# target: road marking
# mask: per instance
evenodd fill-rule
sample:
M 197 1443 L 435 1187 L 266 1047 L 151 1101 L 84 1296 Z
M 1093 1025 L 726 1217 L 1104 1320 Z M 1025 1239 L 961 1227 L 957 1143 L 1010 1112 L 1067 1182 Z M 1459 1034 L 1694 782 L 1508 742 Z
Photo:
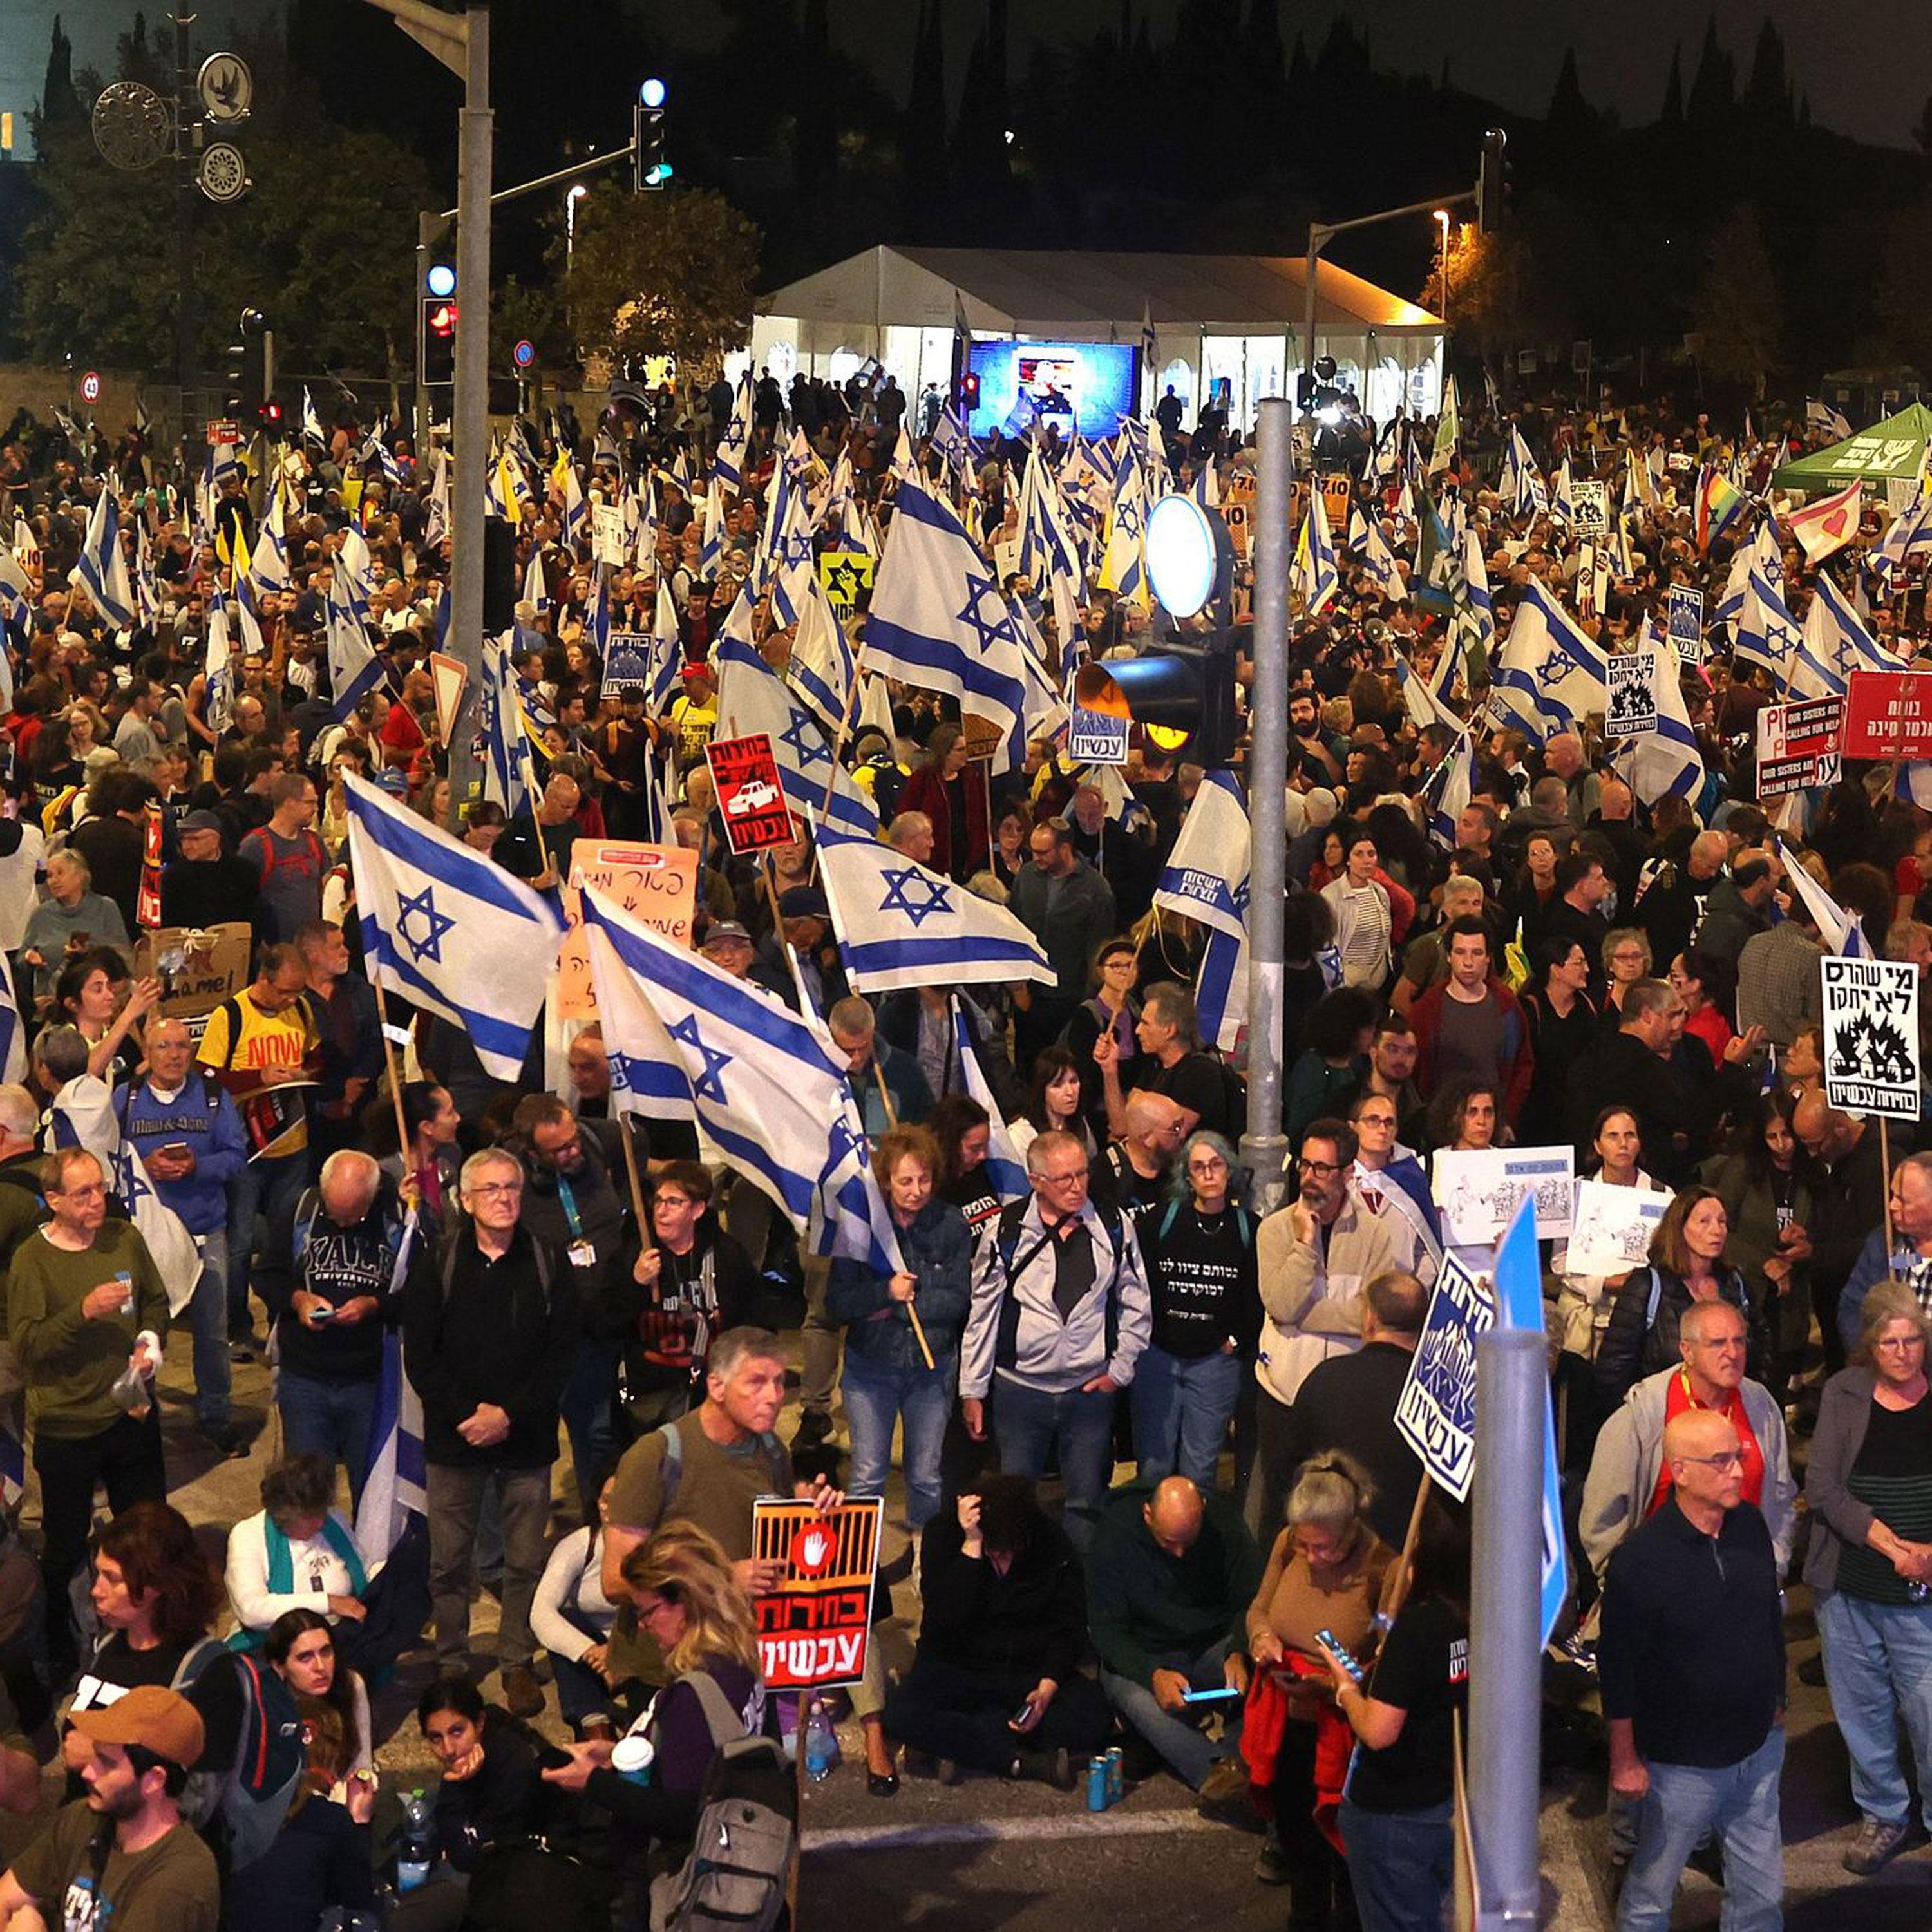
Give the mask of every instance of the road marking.
M 1155 1811 L 1095 1814 L 1082 1811 L 1036 1817 L 962 1819 L 932 1825 L 844 1828 L 806 1834 L 802 1848 L 806 1855 L 823 1851 L 876 1851 L 994 1842 L 1052 1841 L 1073 1837 L 1154 1835 L 1177 1833 L 1228 1833 L 1229 1827 L 1203 1819 L 1193 1810 L 1170 1809 Z

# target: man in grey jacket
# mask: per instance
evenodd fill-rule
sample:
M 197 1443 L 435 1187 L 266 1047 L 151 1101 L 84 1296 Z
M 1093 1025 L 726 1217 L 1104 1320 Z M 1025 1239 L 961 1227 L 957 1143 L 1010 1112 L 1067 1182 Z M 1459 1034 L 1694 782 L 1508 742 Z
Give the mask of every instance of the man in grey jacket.
M 1019 871 L 1012 889 L 1011 910 L 1040 942 L 1057 976 L 1054 987 L 1023 986 L 1016 1028 L 1018 1062 L 1030 1067 L 1040 1051 L 1052 1044 L 1087 992 L 1095 957 L 1101 944 L 1118 931 L 1114 894 L 1107 880 L 1079 856 L 1072 844 L 1071 829 L 1064 818 L 1052 818 L 1035 826 L 1029 838 L 1032 863 Z
M 1088 1153 L 1078 1137 L 1061 1130 L 1040 1133 L 1027 1150 L 1032 1198 L 1007 1208 L 980 1242 L 962 1350 L 960 1387 L 965 1426 L 976 1441 L 987 1435 L 986 1396 L 998 1378 L 992 1422 L 1003 1474 L 1040 1478 L 1046 1473 L 1048 1448 L 1056 1444 L 1066 1491 L 1067 1534 L 1083 1550 L 1092 1532 L 1094 1514 L 1108 1485 L 1115 1395 L 1129 1384 L 1151 1332 L 1151 1306 L 1141 1255 L 1131 1225 L 1118 1214 L 1099 1211 L 1089 1198 Z

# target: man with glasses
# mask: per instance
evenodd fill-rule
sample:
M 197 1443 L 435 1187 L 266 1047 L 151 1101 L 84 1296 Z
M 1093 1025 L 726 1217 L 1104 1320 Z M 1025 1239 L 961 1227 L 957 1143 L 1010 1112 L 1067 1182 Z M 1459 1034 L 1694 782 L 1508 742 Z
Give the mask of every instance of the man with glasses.
M 1270 1543 L 1280 1527 L 1292 1467 L 1284 1462 L 1289 1444 L 1289 1411 L 1306 1377 L 1319 1362 L 1360 1346 L 1365 1283 L 1401 1265 L 1393 1221 L 1372 1210 L 1348 1178 L 1360 1145 L 1355 1131 L 1341 1120 L 1326 1117 L 1310 1123 L 1300 1145 L 1299 1196 L 1263 1220 L 1256 1234 L 1259 1285 L 1264 1313 L 1256 1370 L 1258 1388 L 1256 1453 L 1244 1505 L 1248 1526 L 1258 1543 Z
M 1126 1106 L 1125 1137 L 1108 1144 L 1090 1183 L 1100 1197 L 1125 1215 L 1140 1235 L 1145 1220 L 1164 1207 L 1168 1199 L 1175 1158 L 1186 1132 L 1186 1114 L 1178 1103 L 1166 1096 L 1143 1090 L 1136 1092 Z
M 970 1311 L 962 1345 L 960 1388 L 965 1426 L 976 1442 L 987 1436 L 987 1397 L 998 1382 L 992 1422 L 1004 1474 L 1037 1478 L 1045 1474 L 1049 1450 L 1056 1445 L 1066 1492 L 1067 1534 L 1083 1548 L 1091 1532 L 1094 1513 L 1108 1486 L 1115 1396 L 1131 1382 L 1151 1330 L 1150 1303 L 1139 1247 L 1130 1224 L 1116 1212 L 1097 1209 L 1090 1198 L 1088 1156 L 1079 1138 L 1060 1130 L 1040 1133 L 1027 1150 L 1031 1197 L 1007 1208 L 977 1250 Z
M 1618 1932 L 1664 1932 L 1682 1872 L 1701 1839 L 1714 1834 L 1723 1844 L 1725 1925 L 1734 1932 L 1772 1932 L 1781 1924 L 1783 1865 L 1779 1798 L 1784 1750 L 1785 1660 L 1778 1561 L 1771 1528 L 1744 1494 L 1748 1449 L 1725 1414 L 1687 1407 L 1666 1424 L 1661 1448 L 1670 1491 L 1654 1514 L 1625 1540 L 1610 1563 L 1604 1596 L 1599 1659 L 1603 1710 L 1609 1727 L 1612 1791 L 1626 1804 L 1638 1807 L 1636 1843 L 1618 1900 Z
M 44 1535 L 42 1562 L 50 1645 L 57 1677 L 75 1662 L 76 1648 L 67 1586 L 85 1556 L 97 1481 L 105 1482 L 110 1509 L 117 1513 L 138 1500 L 165 1501 L 166 1478 L 152 1378 L 159 1368 L 169 1315 L 166 1294 L 145 1243 L 129 1221 L 106 1219 L 107 1191 L 100 1161 L 83 1148 L 50 1153 L 42 1169 L 42 1187 L 52 1218 L 23 1240 L 14 1256 L 8 1280 L 8 1334 L 26 1378 L 34 1464 L 41 1487 Z
M 529 1610 L 546 1558 L 551 1466 L 556 1458 L 560 1399 L 574 1359 L 578 1328 L 573 1294 L 557 1258 L 521 1224 L 525 1174 L 514 1153 L 493 1148 L 471 1156 L 460 1172 L 460 1217 L 440 1254 L 421 1248 L 405 1291 L 404 1322 L 406 1370 L 422 1401 L 434 1625 L 440 1666 L 458 1670 L 466 1664 L 473 1552 L 486 1486 L 496 1494 L 502 1539 L 502 1620 L 497 1642 L 505 1702 L 514 1715 L 528 1719 L 543 1708 L 543 1694 L 530 1667 L 535 1646 Z

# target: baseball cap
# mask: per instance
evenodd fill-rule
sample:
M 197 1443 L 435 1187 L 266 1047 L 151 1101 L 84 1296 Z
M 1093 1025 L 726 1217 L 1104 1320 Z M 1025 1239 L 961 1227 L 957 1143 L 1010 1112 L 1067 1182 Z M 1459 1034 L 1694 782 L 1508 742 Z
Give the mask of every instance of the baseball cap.
M 702 943 L 705 950 L 718 942 L 736 942 L 748 944 L 752 942 L 748 931 L 742 924 L 734 921 L 715 921 L 707 929 Z
M 824 894 L 814 887 L 801 886 L 788 889 L 779 897 L 778 908 L 781 917 L 786 920 L 811 916 L 823 920 L 829 918 L 828 904 Z
M 221 832 L 224 829 L 221 820 L 214 812 L 206 809 L 198 809 L 188 812 L 181 821 L 179 829 L 182 832 L 211 831 Z
M 137 1746 L 184 1769 L 191 1768 L 203 1754 L 206 1740 L 202 1717 L 185 1697 L 161 1685 L 135 1686 L 108 1706 L 73 1714 L 72 1726 L 96 1744 Z

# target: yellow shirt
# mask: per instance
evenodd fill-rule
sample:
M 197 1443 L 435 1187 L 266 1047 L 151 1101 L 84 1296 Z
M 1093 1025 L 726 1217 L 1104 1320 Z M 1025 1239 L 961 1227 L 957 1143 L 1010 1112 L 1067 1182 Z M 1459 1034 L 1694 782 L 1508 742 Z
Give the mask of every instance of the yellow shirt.
M 274 1160 L 304 1151 L 308 1142 L 305 1088 L 298 1085 L 264 1088 L 248 1076 L 269 1067 L 300 1067 L 320 1053 L 320 1041 L 305 997 L 276 1015 L 264 1013 L 256 1004 L 250 990 L 245 990 L 211 1013 L 197 1054 L 200 1065 L 232 1091 L 242 1118 L 251 1156 Z M 231 1012 L 240 1016 L 239 1036 L 231 1040 Z

